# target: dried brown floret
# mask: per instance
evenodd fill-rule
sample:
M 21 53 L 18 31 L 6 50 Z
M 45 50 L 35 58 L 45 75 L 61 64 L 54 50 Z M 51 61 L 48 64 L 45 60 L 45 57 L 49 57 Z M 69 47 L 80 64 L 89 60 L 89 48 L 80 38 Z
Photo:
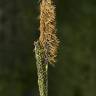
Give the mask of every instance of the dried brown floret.
M 56 35 L 56 27 L 55 12 L 55 7 L 52 1 L 50 0 L 42 0 L 41 4 L 40 5 L 40 36 L 39 40 L 41 44 L 41 45 L 44 49 L 45 50 L 48 57 L 48 59 L 49 63 L 53 64 L 55 62 L 55 58 L 57 54 L 57 50 L 59 42 L 59 41 Z

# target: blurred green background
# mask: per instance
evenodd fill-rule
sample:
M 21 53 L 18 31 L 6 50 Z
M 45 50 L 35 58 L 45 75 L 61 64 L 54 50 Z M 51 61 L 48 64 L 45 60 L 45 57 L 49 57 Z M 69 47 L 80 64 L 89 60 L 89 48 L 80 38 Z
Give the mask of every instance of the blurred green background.
M 96 96 L 96 0 L 54 0 L 57 8 L 56 7 L 56 11 L 57 29 L 58 29 L 57 33 L 59 38 L 61 42 L 60 43 L 56 66 L 54 67 L 53 68 L 50 64 L 49 67 L 49 96 Z M 39 14 L 39 1 L 37 0 L 0 0 L 0 96 L 39 96 L 38 91 L 37 78 L 36 67 L 35 63 L 36 63 L 33 50 L 34 48 L 33 42 L 38 39 L 39 35 L 39 22 L 38 18 Z

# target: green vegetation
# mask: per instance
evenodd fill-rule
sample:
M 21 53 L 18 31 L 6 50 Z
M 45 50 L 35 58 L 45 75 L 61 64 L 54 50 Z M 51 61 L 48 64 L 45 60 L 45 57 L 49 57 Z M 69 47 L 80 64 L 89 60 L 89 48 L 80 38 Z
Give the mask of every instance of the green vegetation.
M 57 29 L 58 29 L 57 33 L 60 40 L 60 45 L 57 60 L 55 67 L 50 66 L 49 64 L 49 96 L 95 96 L 96 92 L 96 75 L 96 48 L 95 44 L 96 40 L 96 1 L 94 0 L 56 0 L 56 5 Z M 39 32 L 37 28 L 39 28 L 39 21 L 37 18 L 39 14 L 39 5 L 37 0 L 0 0 L 0 96 L 38 96 L 38 89 L 36 67 L 35 63 L 36 65 L 35 55 L 33 51 L 34 47 L 34 41 L 36 41 L 39 36 Z

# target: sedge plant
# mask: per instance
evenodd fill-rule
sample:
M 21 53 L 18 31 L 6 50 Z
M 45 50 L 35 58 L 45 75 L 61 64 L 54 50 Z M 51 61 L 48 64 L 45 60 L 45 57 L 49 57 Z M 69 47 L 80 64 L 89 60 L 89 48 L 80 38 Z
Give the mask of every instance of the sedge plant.
M 57 55 L 57 50 L 59 45 L 59 41 L 56 35 L 56 18 L 55 9 L 55 5 L 54 5 L 52 0 L 41 0 L 40 5 L 40 37 L 37 39 L 39 40 L 34 42 L 35 50 L 36 65 L 37 67 L 38 83 L 40 96 L 48 96 L 48 64 L 53 64 L 57 61 L 55 59 Z

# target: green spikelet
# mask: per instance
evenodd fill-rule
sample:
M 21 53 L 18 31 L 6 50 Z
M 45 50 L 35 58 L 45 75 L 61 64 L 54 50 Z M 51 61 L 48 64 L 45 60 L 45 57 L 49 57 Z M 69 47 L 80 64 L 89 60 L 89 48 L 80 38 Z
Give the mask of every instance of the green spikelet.
M 38 77 L 38 84 L 39 88 L 40 96 L 48 96 L 48 65 L 45 61 L 45 54 L 43 49 L 40 45 L 39 41 L 35 42 L 34 41 L 35 49 L 35 54 L 36 58 L 35 56 L 36 60 L 37 71 Z

